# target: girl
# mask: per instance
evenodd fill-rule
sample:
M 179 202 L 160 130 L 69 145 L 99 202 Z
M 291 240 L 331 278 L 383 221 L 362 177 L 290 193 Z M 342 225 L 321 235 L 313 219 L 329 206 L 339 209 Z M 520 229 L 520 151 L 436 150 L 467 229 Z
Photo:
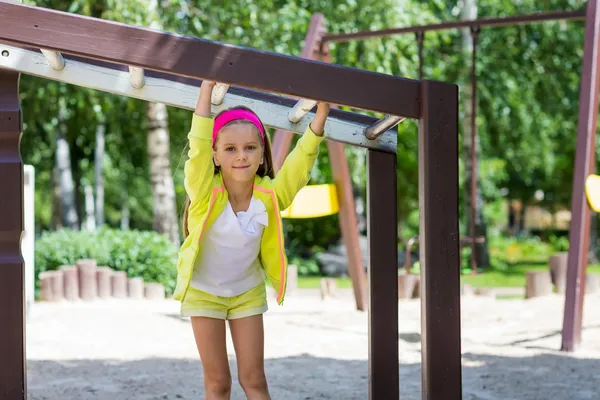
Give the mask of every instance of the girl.
M 275 178 L 269 141 L 263 124 L 253 112 L 242 106 L 221 112 L 214 119 L 210 118 L 211 96 L 215 82 L 203 81 L 188 137 L 190 146 L 189 159 L 185 164 L 185 187 L 188 197 L 183 223 L 185 239 L 179 254 L 177 286 L 173 297 L 181 302 L 181 315 L 190 317 L 196 342 L 203 367 L 206 400 L 229 399 L 231 390 L 231 378 L 226 348 L 226 331 L 225 320 L 228 320 L 237 360 L 239 381 L 248 399 L 270 399 L 264 368 L 264 335 L 262 314 L 267 311 L 265 275 L 277 293 L 277 302 L 281 305 L 285 296 L 287 263 L 284 247 L 280 211 L 288 207 L 299 190 L 306 185 L 323 137 L 325 121 L 329 113 L 329 104 L 319 103 L 316 115 Z

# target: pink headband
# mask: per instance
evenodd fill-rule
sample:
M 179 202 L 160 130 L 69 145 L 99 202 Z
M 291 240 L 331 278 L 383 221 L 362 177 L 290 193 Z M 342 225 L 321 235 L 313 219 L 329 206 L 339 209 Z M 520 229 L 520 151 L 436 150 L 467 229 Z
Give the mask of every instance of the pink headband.
M 217 135 L 221 128 L 227 124 L 232 121 L 241 119 L 246 120 L 250 122 L 257 127 L 260 133 L 263 146 L 264 144 L 264 137 L 265 133 L 261 123 L 258 117 L 253 113 L 249 111 L 245 110 L 237 109 L 225 111 L 221 114 L 215 119 L 214 124 L 212 138 L 213 148 L 217 138 Z

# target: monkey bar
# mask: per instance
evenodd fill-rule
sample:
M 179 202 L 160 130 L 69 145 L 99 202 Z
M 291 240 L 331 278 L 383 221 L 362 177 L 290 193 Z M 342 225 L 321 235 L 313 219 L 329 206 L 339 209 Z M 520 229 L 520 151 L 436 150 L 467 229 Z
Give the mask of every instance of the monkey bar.
M 159 72 L 113 63 L 103 62 L 46 51 L 42 53 L 31 49 L 25 49 L 0 43 L 0 67 L 30 75 L 150 101 L 157 101 L 173 106 L 193 110 L 197 101 L 199 80 Z M 294 100 L 280 96 L 259 93 L 247 89 L 235 88 L 226 94 L 225 84 L 216 88 L 212 101 L 214 113 L 239 104 L 254 108 L 266 125 L 298 133 L 304 132 L 311 118 L 290 122 L 287 114 L 291 111 Z M 371 141 L 363 135 L 364 130 L 378 121 L 372 117 L 335 110 L 327 122 L 327 134 L 329 138 L 345 143 L 395 153 L 397 132 L 387 130 L 382 137 Z
M 20 72 L 88 87 L 152 101 L 161 101 L 185 108 L 196 99 L 190 88 L 197 88 L 201 79 L 210 79 L 227 85 L 221 106 L 213 106 L 213 111 L 242 102 L 254 108 L 267 124 L 295 132 L 301 132 L 305 117 L 296 124 L 289 123 L 289 112 L 300 99 L 322 101 L 419 121 L 419 178 L 421 263 L 423 272 L 423 369 L 430 389 L 422 395 L 428 399 L 461 399 L 460 311 L 458 221 L 458 88 L 455 84 L 401 78 L 317 61 L 271 53 L 30 6 L 0 2 L 0 59 L 4 59 L 0 70 L 0 185 L 6 194 L 0 197 L 0 383 L 0 392 L 5 400 L 25 399 L 27 395 L 26 376 L 23 263 L 20 242 L 23 226 L 23 166 L 19 149 L 22 121 L 18 89 Z M 369 263 L 369 399 L 393 399 L 399 397 L 398 342 L 396 134 L 388 131 L 373 140 L 365 138 L 364 129 L 376 123 L 377 119 L 333 109 L 326 129 L 328 142 L 346 143 L 367 148 L 367 184 Z M 335 121 L 346 124 L 348 129 L 335 128 Z M 42 66 L 32 65 L 37 53 Z M 188 100 L 176 102 L 175 92 Z M 39 49 L 55 52 L 47 58 Z M 69 73 L 71 66 L 78 66 L 77 73 Z M 109 78 L 113 86 L 99 82 Z M 168 93 L 174 85 L 182 90 Z

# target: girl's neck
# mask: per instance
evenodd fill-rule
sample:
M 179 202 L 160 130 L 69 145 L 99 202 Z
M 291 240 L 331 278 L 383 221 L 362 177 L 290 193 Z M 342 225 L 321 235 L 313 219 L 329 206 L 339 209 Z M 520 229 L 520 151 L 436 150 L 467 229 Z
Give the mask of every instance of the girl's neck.
M 228 194 L 229 200 L 235 212 L 241 211 L 245 211 L 248 209 L 251 198 L 252 198 L 254 181 L 245 182 L 229 181 L 223 181 Z

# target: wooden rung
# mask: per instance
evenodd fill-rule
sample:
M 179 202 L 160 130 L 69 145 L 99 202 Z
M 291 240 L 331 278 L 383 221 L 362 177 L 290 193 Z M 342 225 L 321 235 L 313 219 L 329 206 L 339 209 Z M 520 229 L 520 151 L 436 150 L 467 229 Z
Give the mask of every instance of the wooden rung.
M 295 123 L 299 122 L 318 102 L 314 100 L 300 99 L 288 113 L 288 118 L 290 122 Z
M 366 138 L 370 140 L 376 139 L 384 132 L 394 127 L 406 119 L 407 118 L 396 116 L 386 116 L 385 118 L 381 119 L 372 125 L 366 128 L 364 133 Z
M 145 82 L 144 69 L 139 67 L 129 66 L 130 80 L 132 86 L 137 89 L 141 89 L 145 84 Z
M 50 64 L 54 70 L 59 71 L 63 70 L 65 66 L 65 61 L 61 53 L 43 49 L 40 49 L 43 54 Z
M 221 105 L 223 102 L 226 94 L 230 86 L 231 85 L 221 83 L 217 83 L 214 87 L 212 92 L 211 103 L 214 105 Z

